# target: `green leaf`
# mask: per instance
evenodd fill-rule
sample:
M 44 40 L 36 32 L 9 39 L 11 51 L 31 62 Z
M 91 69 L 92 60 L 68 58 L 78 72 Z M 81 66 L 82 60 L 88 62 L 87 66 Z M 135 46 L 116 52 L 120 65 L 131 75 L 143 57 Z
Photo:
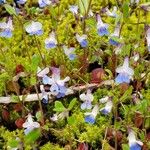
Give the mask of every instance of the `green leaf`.
M 31 85 L 35 85 L 37 81 L 36 79 L 37 78 L 33 76 L 31 77 L 30 78 L 30 83 Z
M 67 121 L 69 125 L 73 125 L 74 124 L 76 120 L 74 116 L 70 116 L 72 117 L 68 117 L 67 120 Z
M 129 144 L 122 144 L 122 149 L 125 150 L 130 150 L 129 146 L 127 145 Z
M 17 14 L 15 10 L 12 6 L 8 4 L 4 4 L 4 6 L 7 12 L 11 15 L 16 15 L 17 17 Z
M 96 20 L 93 18 L 88 18 L 90 19 L 86 19 L 86 25 L 92 28 L 96 28 Z
M 40 111 L 36 112 L 36 115 L 37 121 L 41 121 L 42 117 L 42 113 L 43 112 Z
M 39 65 L 41 58 L 40 60 L 40 56 L 36 55 L 35 54 L 32 58 L 31 65 L 31 70 L 35 72 L 36 72 Z
M 123 6 L 123 17 L 126 21 L 128 19 L 129 15 L 129 3 L 128 2 L 124 2 L 122 8 Z
M 25 143 L 30 144 L 34 143 L 40 136 L 41 134 L 40 129 L 34 129 L 34 130 L 28 133 L 25 137 Z
M 89 7 L 90 0 L 78 0 L 78 3 L 81 15 L 85 16 L 88 12 L 86 11 L 88 11 L 88 7 Z
M 11 148 L 15 148 L 18 147 L 19 143 L 19 141 L 15 139 L 13 139 L 9 141 L 8 144 Z
M 74 106 L 76 104 L 77 100 L 75 97 L 70 103 L 68 109 L 71 110 Z
M 130 98 L 133 90 L 133 87 L 131 85 L 128 89 L 123 95 L 120 99 L 121 102 L 125 101 L 127 98 Z
M 66 110 L 66 109 L 60 101 L 55 101 L 55 106 L 54 111 L 58 112 L 62 112 Z

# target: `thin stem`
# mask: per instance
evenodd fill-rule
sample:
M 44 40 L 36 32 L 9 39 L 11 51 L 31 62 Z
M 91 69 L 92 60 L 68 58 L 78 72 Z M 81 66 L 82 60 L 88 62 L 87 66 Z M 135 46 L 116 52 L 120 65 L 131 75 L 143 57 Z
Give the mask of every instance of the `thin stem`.
M 34 34 L 35 43 L 36 41 L 38 51 L 41 58 L 42 62 L 44 66 L 45 67 L 46 67 L 46 63 L 43 57 L 40 49 L 41 49 L 37 39 L 35 35 Z
M 41 121 L 42 125 L 44 125 L 44 115 L 42 106 L 40 98 L 38 91 L 38 89 L 36 85 L 34 85 L 38 99 L 40 109 L 41 113 L 41 118 L 42 116 Z

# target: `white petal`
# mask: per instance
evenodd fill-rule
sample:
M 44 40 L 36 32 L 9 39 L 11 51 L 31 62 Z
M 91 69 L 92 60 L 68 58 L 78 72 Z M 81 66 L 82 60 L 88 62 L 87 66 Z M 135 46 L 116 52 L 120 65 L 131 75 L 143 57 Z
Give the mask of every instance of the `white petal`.
M 40 67 L 37 74 L 38 77 L 45 77 L 43 76 L 49 73 L 49 68 L 48 67 L 44 68 L 46 69 L 40 70 Z
M 32 126 L 35 128 L 39 128 L 40 126 L 41 125 L 37 122 L 33 122 Z
M 84 92 L 83 94 L 82 94 L 79 96 L 82 101 L 86 101 L 87 97 Z
M 97 105 L 95 105 L 92 111 L 92 114 L 95 118 L 96 116 L 97 115 L 99 110 L 99 106 Z
M 109 96 L 106 96 L 106 97 L 99 99 L 100 104 L 101 103 L 105 103 L 109 100 Z

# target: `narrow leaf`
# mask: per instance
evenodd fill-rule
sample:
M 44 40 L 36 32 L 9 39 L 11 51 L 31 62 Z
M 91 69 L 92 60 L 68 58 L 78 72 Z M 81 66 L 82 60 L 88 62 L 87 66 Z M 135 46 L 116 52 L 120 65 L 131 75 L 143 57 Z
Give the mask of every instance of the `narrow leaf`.
M 15 10 L 12 6 L 8 4 L 4 4 L 4 6 L 7 12 L 11 15 L 16 15 L 17 17 L 17 14 Z

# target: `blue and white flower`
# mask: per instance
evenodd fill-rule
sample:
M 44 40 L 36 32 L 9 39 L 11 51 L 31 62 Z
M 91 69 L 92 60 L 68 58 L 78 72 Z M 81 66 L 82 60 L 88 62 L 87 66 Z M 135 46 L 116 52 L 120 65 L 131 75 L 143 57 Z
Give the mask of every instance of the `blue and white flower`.
M 95 122 L 96 117 L 99 111 L 99 106 L 97 105 L 96 104 L 92 110 L 92 112 L 88 113 L 90 112 L 85 113 L 85 122 L 90 124 L 94 124 Z
M 26 136 L 29 132 L 30 132 L 36 128 L 39 128 L 40 126 L 41 125 L 37 122 L 34 122 L 31 114 L 28 114 L 28 115 L 27 119 L 25 123 L 23 123 L 23 128 L 25 128 L 24 132 Z
M 113 17 L 116 18 L 117 16 L 117 12 L 116 14 L 117 10 L 117 8 L 118 7 L 114 6 L 112 12 L 106 7 L 105 10 L 107 12 L 105 12 L 107 16 Z
M 25 4 L 27 0 L 17 0 L 17 3 L 20 4 Z
M 57 41 L 55 37 L 55 33 L 53 32 L 51 32 L 51 33 L 47 39 L 45 39 L 45 48 L 47 49 L 51 48 L 55 48 L 57 44 Z
M 150 51 L 150 27 L 149 27 L 146 33 L 146 37 L 148 49 L 149 53 Z
M 134 4 L 137 4 L 141 1 L 139 0 L 130 0 L 130 3 L 132 4 L 136 3 Z
M 142 150 L 142 146 L 144 144 L 140 141 L 136 140 L 136 138 L 135 134 L 133 130 L 130 130 L 128 136 L 128 138 L 130 150 Z
M 108 24 L 104 23 L 103 22 L 99 14 L 97 17 L 97 22 L 98 20 L 97 24 L 97 28 L 98 34 L 99 36 L 108 35 L 109 34 L 108 29 Z
M 44 75 L 43 80 L 42 78 L 43 84 L 47 84 L 51 85 L 50 90 L 52 94 L 53 95 L 57 97 L 58 98 L 63 97 L 69 92 L 71 91 L 65 87 L 65 82 L 68 82 L 70 79 L 71 78 L 67 76 L 65 79 L 61 80 L 60 77 L 60 70 L 59 68 L 51 67 L 52 73 L 52 75 L 53 76 L 49 77 L 46 75 Z
M 50 70 L 49 67 L 47 67 L 42 70 L 42 69 L 38 67 L 37 76 L 42 78 L 47 74 L 48 74 Z
M 5 22 L 0 23 L 0 37 L 2 37 L 11 38 L 12 36 L 12 32 L 14 29 L 12 23 L 12 19 L 9 18 L 7 23 Z
M 0 0 L 0 5 L 6 3 L 6 0 Z
M 30 34 L 31 35 L 42 35 L 43 34 L 42 25 L 40 22 L 35 22 L 33 21 L 25 27 L 26 32 Z
M 116 24 L 118 25 L 115 27 L 115 29 L 114 33 L 110 35 L 109 42 L 110 44 L 114 46 L 118 46 L 120 44 L 119 40 L 120 30 L 120 24 Z
M 134 74 L 134 70 L 133 69 L 129 67 L 129 59 L 127 56 L 124 60 L 124 61 L 123 65 L 117 68 L 116 71 L 118 74 L 115 80 L 115 82 L 120 84 L 121 83 L 125 83 L 123 82 L 127 83 L 130 83 L 130 79 L 132 79 L 132 77 Z
M 63 47 L 64 51 L 64 52 L 70 60 L 74 60 L 76 58 L 76 54 L 73 52 L 75 52 L 75 48 L 73 47 L 68 48 L 68 47 L 64 45 Z
M 38 0 L 39 6 L 40 7 L 42 8 L 51 4 L 51 1 L 49 0 Z
M 69 10 L 75 15 L 79 14 L 78 13 L 78 6 L 76 5 L 71 5 L 70 7 L 69 5 Z
M 94 97 L 91 92 L 92 91 L 88 89 L 86 93 L 82 93 L 80 96 L 80 98 L 84 103 L 81 104 L 81 109 L 83 110 L 87 109 L 91 109 L 92 107 L 91 101 L 92 102 L 94 98 Z
M 87 35 L 84 34 L 80 36 L 79 34 L 76 34 L 76 38 L 79 43 L 80 43 L 81 47 L 84 47 L 82 48 L 87 47 L 88 44 L 87 39 Z
M 104 99 L 106 100 L 106 104 L 105 107 L 100 109 L 101 113 L 105 115 L 108 115 L 111 111 L 113 106 L 113 102 L 112 102 L 111 98 L 106 99 L 108 100 Z M 103 102 L 104 102 L 104 101 L 103 100 Z

